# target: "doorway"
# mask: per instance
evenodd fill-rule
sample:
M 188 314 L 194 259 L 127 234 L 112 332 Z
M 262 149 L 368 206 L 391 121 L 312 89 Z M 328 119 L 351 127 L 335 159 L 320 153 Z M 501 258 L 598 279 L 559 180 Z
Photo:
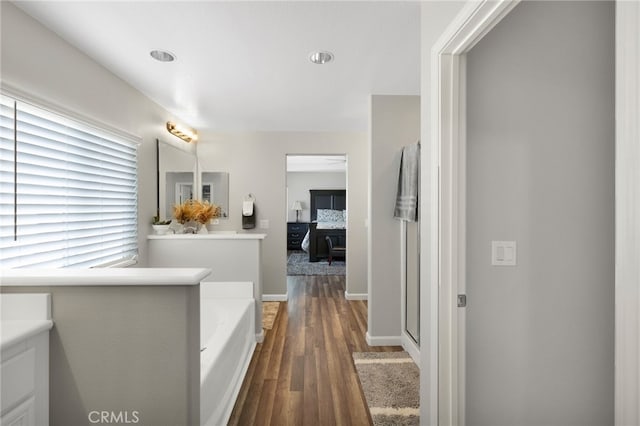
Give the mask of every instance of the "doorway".
M 287 235 L 287 276 L 342 275 L 346 275 L 346 252 L 347 248 L 346 233 L 347 206 L 346 202 L 347 168 L 347 155 L 308 155 L 288 154 L 286 160 L 286 209 Z
M 531 5 L 506 2 L 467 8 L 473 26 L 444 36 L 434 53 L 439 73 L 435 78 L 439 85 L 453 88 L 441 99 L 435 114 L 442 113 L 434 142 L 442 149 L 441 183 L 436 183 L 441 198 L 440 249 L 436 254 L 440 276 L 432 282 L 431 292 L 439 297 L 439 387 L 437 423 L 450 424 L 604 424 L 613 422 L 613 386 L 614 190 L 613 71 L 600 69 L 585 80 L 557 80 L 571 75 L 570 69 L 588 58 L 576 57 L 543 60 L 537 57 L 538 66 L 553 63 L 553 67 L 529 76 L 526 57 L 510 58 L 518 32 L 504 36 L 504 26 L 525 31 L 533 17 L 514 25 L 522 13 L 537 14 Z M 536 37 L 526 42 L 535 53 L 557 54 L 567 37 L 575 37 L 603 55 L 611 55 L 613 48 L 611 20 L 606 25 L 581 22 L 557 26 L 559 34 L 535 35 L 550 38 L 544 47 L 535 46 Z M 500 66 L 500 82 L 475 81 L 482 73 L 473 51 L 496 36 L 504 39 L 489 62 Z M 563 2 L 532 6 L 612 8 L 595 14 L 613 18 L 613 4 L 575 4 Z M 490 399 L 504 391 L 498 410 L 489 400 L 477 404 L 478 386 L 482 387 L 483 396 Z M 467 369 L 480 365 L 485 358 L 484 371 L 492 374 L 488 380 Z M 466 291 L 468 306 L 456 309 L 457 295 Z M 591 20 L 593 10 L 568 13 Z M 477 358 L 480 345 L 494 356 Z M 586 191 L 581 188 L 593 177 L 598 183 Z M 505 379 L 528 384 L 524 387 L 505 385 Z M 515 89 L 520 95 L 517 99 L 505 100 Z M 480 90 L 492 90 L 490 97 L 478 95 Z M 479 98 L 496 104 L 478 106 Z M 598 65 L 613 67 L 611 58 Z M 563 383 L 572 383 L 572 391 L 566 392 Z M 494 308 L 487 315 L 480 312 L 487 306 Z M 560 10 L 546 16 L 561 17 Z M 587 124 L 575 127 L 574 119 Z M 568 293 L 572 302 L 564 305 Z M 494 413 L 482 413 L 483 406 Z

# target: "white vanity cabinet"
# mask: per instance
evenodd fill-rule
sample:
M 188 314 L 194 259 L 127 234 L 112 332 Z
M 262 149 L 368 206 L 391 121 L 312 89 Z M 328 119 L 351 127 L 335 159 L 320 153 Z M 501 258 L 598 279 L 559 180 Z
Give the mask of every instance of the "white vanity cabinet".
M 0 365 L 0 424 L 4 426 L 45 426 L 49 424 L 49 331 L 53 325 L 50 314 L 50 294 L 1 294 L 0 301 L 2 312 L 0 327 L 1 334 Z
M 32 426 L 48 425 L 48 387 L 49 383 L 48 376 L 49 334 L 48 329 L 2 352 L 2 362 L 0 368 L 2 395 L 0 401 L 1 411 L 0 423 L 4 426 Z

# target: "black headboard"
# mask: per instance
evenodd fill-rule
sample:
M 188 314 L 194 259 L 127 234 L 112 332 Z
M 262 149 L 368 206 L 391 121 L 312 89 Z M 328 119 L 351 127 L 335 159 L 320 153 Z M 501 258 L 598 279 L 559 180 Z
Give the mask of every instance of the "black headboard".
M 310 216 L 313 223 L 317 218 L 317 209 L 346 210 L 346 190 L 341 189 L 339 190 L 310 190 L 310 210 L 311 208 Z

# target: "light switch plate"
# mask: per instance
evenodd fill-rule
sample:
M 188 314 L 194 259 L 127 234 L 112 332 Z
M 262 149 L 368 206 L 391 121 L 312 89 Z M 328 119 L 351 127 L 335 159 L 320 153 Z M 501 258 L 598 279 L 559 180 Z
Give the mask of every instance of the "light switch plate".
M 517 252 L 516 241 L 492 241 L 491 246 L 491 262 L 492 266 L 517 266 Z

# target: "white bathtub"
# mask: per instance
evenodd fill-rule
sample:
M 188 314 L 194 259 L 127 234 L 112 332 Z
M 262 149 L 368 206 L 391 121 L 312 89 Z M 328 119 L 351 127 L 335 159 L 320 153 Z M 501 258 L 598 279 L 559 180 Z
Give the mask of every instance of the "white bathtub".
M 207 291 L 201 291 L 201 362 L 200 419 L 202 425 L 220 425 L 227 424 L 245 375 L 255 347 L 255 303 L 253 298 L 238 298 L 237 285 L 252 283 L 202 283 L 201 288 Z M 249 294 L 252 296 L 252 286 Z

